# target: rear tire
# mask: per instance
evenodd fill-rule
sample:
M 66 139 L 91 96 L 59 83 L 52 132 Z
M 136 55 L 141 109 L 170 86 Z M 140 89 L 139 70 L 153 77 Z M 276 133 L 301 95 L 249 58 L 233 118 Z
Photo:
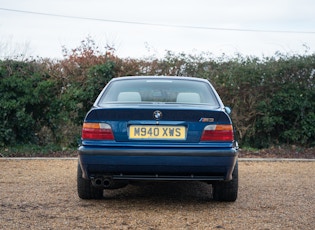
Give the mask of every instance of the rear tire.
M 213 199 L 217 201 L 232 202 L 236 201 L 238 193 L 238 162 L 236 162 L 232 175 L 232 180 L 227 182 L 218 182 L 214 184 L 213 185 Z
M 92 184 L 90 180 L 87 180 L 82 177 L 82 170 L 79 164 L 78 163 L 77 174 L 77 188 L 78 196 L 82 199 L 101 199 L 103 196 L 103 189 L 95 188 Z

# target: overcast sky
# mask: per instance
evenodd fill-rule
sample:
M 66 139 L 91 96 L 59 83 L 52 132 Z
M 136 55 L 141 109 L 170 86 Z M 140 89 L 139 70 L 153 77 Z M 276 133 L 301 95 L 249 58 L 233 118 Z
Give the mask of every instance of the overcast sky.
M 308 48 L 308 54 L 315 53 L 315 0 L 169 0 L 29 0 L 0 0 L 0 57 L 8 56 L 19 53 L 34 56 L 53 58 L 62 58 L 62 46 L 72 49 L 80 46 L 80 42 L 90 36 L 102 49 L 108 44 L 116 49 L 116 54 L 120 57 L 140 58 L 154 55 L 158 57 L 163 57 L 166 50 L 180 52 L 198 54 L 202 52 L 209 52 L 216 56 L 221 56 L 223 52 L 228 55 L 239 53 L 243 55 L 262 56 L 272 56 L 276 51 L 292 54 L 304 54 Z

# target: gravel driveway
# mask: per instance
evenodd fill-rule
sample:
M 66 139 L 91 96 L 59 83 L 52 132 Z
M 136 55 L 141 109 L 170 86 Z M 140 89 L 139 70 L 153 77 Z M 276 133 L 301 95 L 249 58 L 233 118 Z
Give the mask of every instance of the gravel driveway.
M 6 159 L 0 159 L 0 229 L 7 229 L 152 229 L 294 229 L 314 229 L 315 211 L 315 162 L 250 162 L 240 161 L 239 166 L 239 172 L 240 184 L 238 200 L 234 203 L 224 203 L 216 202 L 211 199 L 211 186 L 197 182 L 183 183 L 159 183 L 142 186 L 129 185 L 125 189 L 105 191 L 104 200 L 80 200 L 76 193 L 76 173 L 77 161 L 73 159 L 64 160 L 60 159 L 47 160 L 43 159 L 30 160 Z

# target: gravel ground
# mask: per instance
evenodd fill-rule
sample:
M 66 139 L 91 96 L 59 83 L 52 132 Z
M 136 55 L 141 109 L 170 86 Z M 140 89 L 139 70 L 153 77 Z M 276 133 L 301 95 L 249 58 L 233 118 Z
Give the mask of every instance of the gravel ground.
M 103 200 L 80 200 L 76 193 L 76 173 L 77 161 L 73 159 L 64 160 L 59 158 L 51 160 L 41 159 L 20 160 L 16 159 L 0 159 L 0 229 L 148 229 L 281 229 L 314 229 L 315 209 L 315 162 L 270 162 L 240 161 L 239 166 L 240 187 L 238 200 L 233 203 L 224 203 L 216 202 L 211 199 L 211 186 L 199 182 L 181 183 L 159 183 L 142 186 L 129 185 L 125 189 L 105 191 Z

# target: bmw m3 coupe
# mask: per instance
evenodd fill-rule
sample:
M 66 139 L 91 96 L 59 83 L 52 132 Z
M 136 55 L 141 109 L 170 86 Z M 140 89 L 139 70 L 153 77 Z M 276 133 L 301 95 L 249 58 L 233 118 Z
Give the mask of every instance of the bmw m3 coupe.
M 198 78 L 186 77 L 144 76 L 116 77 L 108 83 L 99 95 L 90 111 L 89 110 L 83 122 L 81 144 L 79 148 L 79 161 L 77 173 L 77 187 L 79 197 L 83 199 L 99 199 L 103 197 L 104 190 L 121 188 L 131 182 L 140 181 L 199 181 L 212 184 L 213 196 L 214 200 L 232 202 L 237 199 L 238 187 L 238 145 L 234 138 L 234 132 L 229 108 L 224 106 L 217 92 L 208 80 Z

